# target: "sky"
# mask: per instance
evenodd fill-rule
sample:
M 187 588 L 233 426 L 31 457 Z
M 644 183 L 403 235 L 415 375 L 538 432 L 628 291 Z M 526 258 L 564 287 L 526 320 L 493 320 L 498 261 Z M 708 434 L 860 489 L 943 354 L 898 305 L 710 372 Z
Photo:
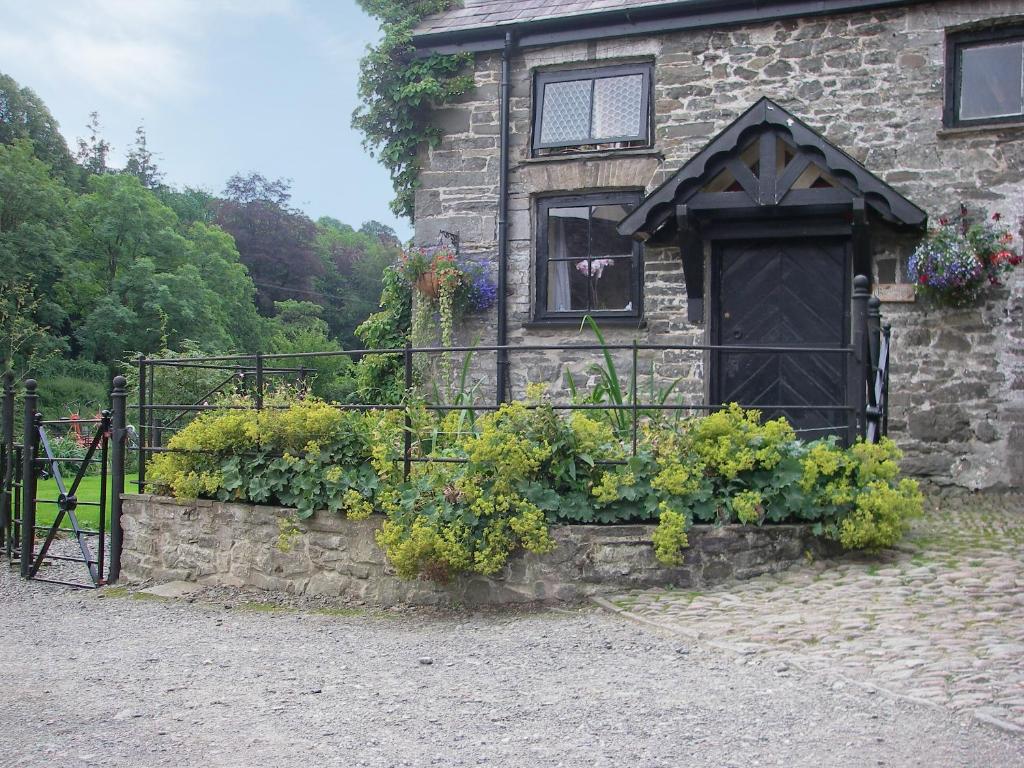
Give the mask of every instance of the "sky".
M 103 135 L 113 146 L 109 164 L 121 166 L 139 124 L 144 125 L 149 146 L 169 185 L 200 187 L 218 194 L 231 174 L 258 171 L 267 177 L 292 179 L 292 203 L 315 219 L 327 214 L 355 227 L 372 218 L 392 226 L 403 240 L 412 235 L 408 220 L 395 217 L 387 206 L 393 195 L 387 171 L 361 147 L 361 135 L 350 127 L 350 116 L 357 103 L 358 62 L 368 44 L 380 37 L 376 21 L 365 15 L 352 0 L 0 0 L 0 71 L 35 91 L 53 112 L 70 147 L 85 135 L 90 112 L 98 111 Z

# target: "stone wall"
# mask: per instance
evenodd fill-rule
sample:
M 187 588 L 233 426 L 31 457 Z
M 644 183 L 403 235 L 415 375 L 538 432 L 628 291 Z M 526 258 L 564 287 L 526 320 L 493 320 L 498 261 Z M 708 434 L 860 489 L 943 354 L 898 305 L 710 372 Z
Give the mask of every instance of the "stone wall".
M 654 559 L 650 525 L 566 526 L 552 529 L 557 548 L 544 557 L 527 553 L 513 557 L 504 570 L 492 578 L 462 577 L 445 586 L 425 581 L 403 581 L 394 574 L 373 538 L 381 518 L 353 522 L 334 514 L 319 512 L 307 521 L 298 521 L 295 536 L 284 535 L 295 510 L 199 500 L 187 502 L 151 495 L 124 496 L 122 578 L 130 582 L 192 580 L 202 583 L 337 597 L 379 605 L 476 605 L 579 600 L 589 595 L 626 588 L 671 585 L 696 588 L 782 570 L 810 555 L 817 557 L 835 552 L 834 546 L 811 535 L 808 525 L 693 527 L 683 566 L 668 569 Z
M 1019 0 L 948 0 L 889 10 L 753 24 L 722 30 L 700 30 L 527 49 L 513 58 L 511 126 L 509 319 L 511 343 L 590 341 L 577 327 L 531 328 L 536 197 L 553 193 L 655 188 L 762 95 L 774 99 L 937 218 L 956 210 L 960 202 L 1002 213 L 1006 221 L 1018 222 L 1024 214 L 1024 124 L 994 128 L 942 129 L 945 30 L 1023 12 Z M 930 310 L 918 304 L 887 304 L 882 308 L 894 325 L 893 434 L 908 450 L 908 468 L 934 481 L 983 488 L 1024 485 L 1024 279 L 1019 273 L 982 308 L 954 312 Z M 459 231 L 466 252 L 496 255 L 499 55 L 485 54 L 475 64 L 476 89 L 436 114 L 445 136 L 437 147 L 423 150 L 422 188 L 417 192 L 416 239 L 433 243 L 439 230 Z M 653 60 L 655 139 L 650 149 L 540 158 L 529 157 L 533 74 L 547 67 Z M 610 340 L 684 344 L 705 340 L 706 326 L 687 324 L 683 277 L 674 250 L 645 253 L 645 324 L 607 329 Z M 517 395 L 527 379 L 561 385 L 566 370 L 586 370 L 586 362 L 546 353 L 512 353 L 512 372 Z M 688 399 L 703 397 L 703 358 L 669 353 L 652 359 L 661 380 L 682 376 L 681 390 Z M 880 228 L 875 232 L 876 266 L 886 280 L 903 279 L 902 267 L 915 241 Z M 463 328 L 464 338 L 494 343 L 494 313 Z M 494 356 L 481 355 L 477 363 L 486 387 Z

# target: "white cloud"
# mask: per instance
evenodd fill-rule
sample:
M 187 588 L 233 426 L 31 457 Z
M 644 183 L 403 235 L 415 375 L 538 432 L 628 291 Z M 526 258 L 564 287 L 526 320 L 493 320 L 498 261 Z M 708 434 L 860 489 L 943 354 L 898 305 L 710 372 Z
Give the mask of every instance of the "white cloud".
M 187 97 L 200 86 L 198 49 L 213 17 L 224 15 L 242 18 L 291 14 L 291 0 L 83 0 L 69 3 L 64 0 L 38 0 L 28 3 L 17 0 L 0 0 L 0 50 L 37 74 L 38 79 L 68 81 L 145 112 L 159 99 L 163 104 Z

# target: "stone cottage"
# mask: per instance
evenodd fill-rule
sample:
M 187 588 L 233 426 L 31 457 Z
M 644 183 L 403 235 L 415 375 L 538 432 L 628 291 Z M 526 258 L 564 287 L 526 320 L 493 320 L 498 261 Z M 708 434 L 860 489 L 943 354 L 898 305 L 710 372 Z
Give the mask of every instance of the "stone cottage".
M 422 52 L 473 52 L 476 88 L 433 114 L 444 135 L 438 146 L 424 149 L 415 212 L 416 241 L 432 244 L 442 231 L 457 233 L 462 251 L 492 257 L 499 266 L 499 307 L 470 332 L 483 343 L 522 345 L 592 341 L 579 333 L 581 316 L 593 315 L 613 342 L 773 345 L 775 353 L 727 353 L 702 350 L 645 352 L 641 361 L 663 380 L 681 377 L 678 389 L 691 402 L 841 403 L 846 379 L 842 355 L 786 355 L 779 346 L 849 346 L 852 276 L 866 274 L 892 329 L 890 432 L 906 451 L 905 469 L 935 482 L 975 488 L 1022 487 L 1024 480 L 1024 282 L 1019 271 L 972 309 L 937 309 L 915 300 L 905 261 L 932 221 L 961 209 L 1001 213 L 1019 239 L 1024 195 L 1024 7 L 1019 0 L 730 0 L 466 0 L 462 6 L 424 19 L 415 31 L 414 43 Z M 497 358 L 498 391 L 514 397 L 528 379 L 560 384 L 584 363 L 563 353 L 516 349 Z

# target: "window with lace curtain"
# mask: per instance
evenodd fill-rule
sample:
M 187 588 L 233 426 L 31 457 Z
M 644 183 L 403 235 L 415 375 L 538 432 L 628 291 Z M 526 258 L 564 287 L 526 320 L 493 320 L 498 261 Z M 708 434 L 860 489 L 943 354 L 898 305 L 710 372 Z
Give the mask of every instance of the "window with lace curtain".
M 570 151 L 623 148 L 645 146 L 650 142 L 650 87 L 651 67 L 648 63 L 587 69 L 537 73 L 535 83 L 533 148 L 536 155 Z
M 535 320 L 574 318 L 583 316 L 637 318 L 642 316 L 642 270 L 641 247 L 639 243 L 616 232 L 616 225 L 639 204 L 641 193 L 637 191 L 580 195 L 542 199 L 538 201 L 537 264 L 537 290 Z

